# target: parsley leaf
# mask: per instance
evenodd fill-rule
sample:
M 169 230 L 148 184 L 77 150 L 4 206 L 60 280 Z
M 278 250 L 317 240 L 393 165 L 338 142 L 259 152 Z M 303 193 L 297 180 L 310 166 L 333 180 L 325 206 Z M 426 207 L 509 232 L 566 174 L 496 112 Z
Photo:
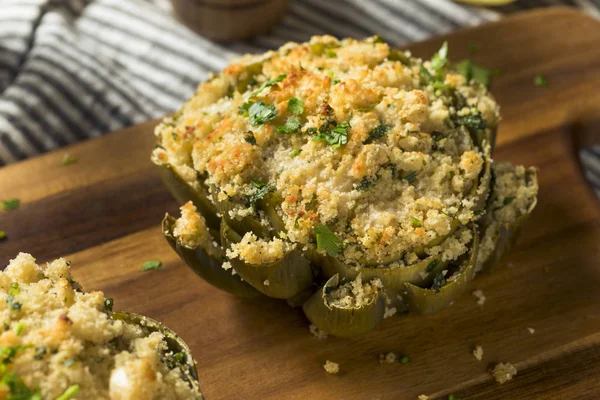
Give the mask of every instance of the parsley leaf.
M 361 191 L 367 190 L 367 189 L 372 187 L 375 186 L 376 182 L 377 182 L 378 178 L 377 176 L 369 177 L 370 176 L 366 176 L 362 178 L 362 180 L 357 184 L 356 189 L 356 190 Z
M 316 235 L 317 249 L 321 251 L 325 250 L 329 256 L 336 256 L 340 252 L 342 248 L 342 244 L 339 238 L 325 225 L 317 225 L 314 230 Z
M 79 385 L 76 384 L 69 387 L 63 394 L 56 398 L 56 400 L 68 400 L 72 398 L 79 393 Z
M 320 128 L 316 137 L 312 140 L 319 141 L 324 141 L 328 144 L 335 148 L 338 148 L 342 145 L 346 144 L 348 140 L 348 132 L 351 127 L 349 122 L 345 121 L 331 128 L 330 129 L 328 125 Z
M 288 118 L 284 125 L 276 127 L 277 132 L 281 134 L 291 134 L 299 130 L 301 124 L 299 119 L 295 117 Z
M 281 74 L 275 78 L 270 80 L 265 81 L 259 88 L 250 95 L 250 97 L 255 97 L 259 94 L 265 89 L 269 87 L 271 87 L 277 83 L 282 82 L 284 78 L 285 79 L 286 75 L 285 74 Z
M 65 154 L 63 157 L 63 159 L 61 161 L 61 165 L 66 166 L 76 163 L 79 160 L 74 156 L 69 154 Z
M 154 270 L 158 270 L 162 268 L 162 262 L 158 260 L 151 260 L 143 263 L 142 267 L 142 271 L 146 272 L 147 271 Z
M 464 60 L 457 64 L 456 63 L 456 68 L 459 73 L 464 76 L 468 83 L 472 80 L 476 81 L 487 87 L 490 82 L 492 74 L 491 71 L 484 68 L 474 63 L 470 60 Z
M 12 371 L 8 371 L 4 365 L 1 365 L 0 374 L 0 386 L 7 388 L 10 392 L 6 398 L 6 399 L 17 400 L 43 400 L 39 389 L 34 392 L 30 390 L 22 380 L 18 374 Z
M 418 219 L 414 217 L 411 216 L 410 219 L 411 223 L 413 227 L 420 227 L 422 226 L 422 222 Z
M 534 78 L 534 85 L 538 87 L 547 87 L 548 85 L 548 83 L 546 79 L 543 75 L 539 74 L 537 74 Z
M 368 136 L 363 142 L 363 144 L 369 144 L 373 142 L 375 140 L 380 138 L 384 136 L 390 128 L 390 125 L 388 125 L 384 123 L 381 123 L 371 130 Z
M 13 282 L 10 286 L 7 297 L 6 298 L 6 303 L 9 309 L 15 311 L 20 311 L 22 307 L 22 303 L 16 301 L 15 296 L 20 293 L 19 286 L 18 282 Z
M 113 310 L 114 300 L 111 298 L 106 297 L 104 301 L 104 310 L 107 311 L 111 311 Z
M 290 157 L 293 158 L 294 158 L 300 154 L 301 150 L 296 148 L 297 149 L 295 149 L 290 153 Z
M 442 68 L 446 65 L 448 61 L 447 57 L 448 53 L 448 43 L 445 41 L 442 46 L 438 51 L 438 52 L 434 54 L 431 60 L 431 66 L 438 74 Z
M 270 193 L 275 191 L 274 185 L 270 183 L 266 184 L 261 182 L 252 180 L 250 184 L 253 188 L 252 193 L 245 198 L 245 203 L 247 207 L 253 206 L 255 204 L 265 196 Z
M 410 356 L 406 355 L 402 355 L 400 358 L 400 363 L 404 365 L 406 365 L 410 363 L 412 361 Z
M 248 132 L 244 133 L 244 140 L 248 143 L 254 146 L 255 145 L 257 144 L 256 139 L 253 132 L 251 131 L 246 131 Z
M 477 131 L 485 129 L 487 125 L 485 119 L 483 119 L 481 112 L 477 111 L 475 114 L 471 113 L 464 115 L 455 117 L 455 122 L 459 125 L 463 125 L 472 133 L 476 133 Z
M 2 240 L 6 239 L 6 235 L 5 231 L 1 230 L 0 231 L 0 240 Z
M 18 199 L 10 199 L 6 200 L 2 200 L 2 206 L 3 210 L 8 211 L 15 210 L 19 208 L 20 204 L 20 200 Z
M 288 111 L 295 115 L 299 115 L 303 114 L 304 110 L 304 100 L 300 98 L 295 97 L 291 97 L 288 101 Z
M 251 125 L 256 126 L 262 125 L 273 119 L 277 117 L 278 112 L 275 106 L 271 104 L 266 104 L 259 100 L 260 101 L 254 102 L 247 102 L 243 104 L 240 108 L 240 113 L 247 117 L 250 117 Z
M 417 173 L 415 171 L 411 171 L 403 176 L 402 179 L 406 180 L 409 184 L 411 184 L 415 182 Z
M 432 284 L 431 289 L 436 291 L 436 293 L 438 293 L 446 282 L 445 273 L 442 271 L 435 276 Z

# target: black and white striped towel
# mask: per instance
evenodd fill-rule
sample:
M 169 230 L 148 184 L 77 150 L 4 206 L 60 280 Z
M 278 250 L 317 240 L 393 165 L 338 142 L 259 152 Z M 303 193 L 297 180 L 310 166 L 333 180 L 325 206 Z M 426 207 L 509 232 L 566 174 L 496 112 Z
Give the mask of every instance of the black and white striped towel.
M 0 166 L 75 142 L 100 135 L 171 112 L 193 93 L 196 85 L 206 77 L 208 72 L 223 68 L 231 56 L 246 52 L 259 52 L 279 46 L 288 41 L 306 41 L 311 35 L 328 33 L 340 37 L 364 37 L 378 33 L 391 43 L 398 45 L 420 40 L 465 26 L 471 26 L 499 19 L 503 15 L 494 10 L 471 8 L 445 0 L 293 0 L 282 22 L 267 33 L 248 41 L 225 45 L 216 44 L 191 32 L 172 17 L 169 0 L 0 0 Z M 536 6 L 562 5 L 575 6 L 600 19 L 600 0 L 521 0 L 501 9 L 502 14 Z M 581 156 L 589 179 L 600 197 L 600 146 L 582 151 Z

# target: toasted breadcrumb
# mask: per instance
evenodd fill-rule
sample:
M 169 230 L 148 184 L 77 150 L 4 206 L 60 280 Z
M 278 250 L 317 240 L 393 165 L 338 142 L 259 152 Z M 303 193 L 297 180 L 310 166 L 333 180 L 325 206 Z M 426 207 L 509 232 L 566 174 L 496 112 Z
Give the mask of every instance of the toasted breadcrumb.
M 475 290 L 472 294 L 477 298 L 477 304 L 481 306 L 483 306 L 486 300 L 486 298 L 482 290 L 478 289 L 479 290 Z
M 535 333 L 535 329 L 530 327 L 527 327 L 527 329 L 530 334 L 534 334 Z
M 483 357 L 483 350 L 482 346 L 478 345 L 474 347 L 473 353 L 474 357 L 479 361 L 481 361 Z
M 387 364 L 392 364 L 397 361 L 397 357 L 395 353 L 391 352 L 386 353 L 388 354 L 379 354 L 379 363 L 382 364 L 386 363 Z
M 491 372 L 494 378 L 498 383 L 502 384 L 512 379 L 517 373 L 517 369 L 512 364 L 508 363 L 498 363 Z
M 323 366 L 323 367 L 327 373 L 332 374 L 337 374 L 339 371 L 339 364 L 328 360 L 326 360 L 326 362 Z
M 264 280 L 263 285 L 265 286 L 269 286 L 270 284 L 269 280 Z
M 311 334 L 317 338 L 317 339 L 322 340 L 326 339 L 328 335 L 327 334 L 326 332 L 319 329 L 316 325 L 312 324 L 309 326 L 309 330 Z

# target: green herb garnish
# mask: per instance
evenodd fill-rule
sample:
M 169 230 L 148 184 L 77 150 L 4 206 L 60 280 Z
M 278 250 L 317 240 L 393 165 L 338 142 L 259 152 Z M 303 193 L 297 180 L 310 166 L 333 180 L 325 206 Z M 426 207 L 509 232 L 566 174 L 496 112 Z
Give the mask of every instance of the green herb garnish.
M 446 66 L 448 61 L 447 57 L 448 53 L 448 43 L 444 42 L 442 46 L 438 51 L 438 52 L 433 55 L 431 61 L 431 67 L 439 74 L 441 69 Z
M 180 362 L 184 359 L 185 355 L 186 354 L 182 352 L 178 352 L 173 355 L 174 359 Z
M 296 117 L 290 117 L 292 118 L 288 118 L 284 125 L 278 126 L 276 128 L 277 132 L 281 134 L 291 134 L 298 131 L 300 128 L 300 124 L 301 126 L 300 120 Z
M 6 235 L 5 231 L 0 230 L 0 241 L 6 239 Z
M 326 56 L 329 58 L 337 58 L 337 55 L 335 51 L 331 49 L 327 49 L 326 52 Z
M 262 125 L 273 119 L 277 117 L 278 112 L 275 106 L 271 104 L 266 104 L 259 100 L 260 101 L 254 102 L 250 101 L 243 104 L 240 108 L 240 113 L 245 116 L 250 118 L 251 125 L 256 126 Z
M 36 346 L 35 349 L 34 359 L 37 360 L 42 360 L 47 352 L 47 350 L 45 346 Z
M 245 203 L 247 207 L 253 206 L 260 200 L 266 196 L 266 195 L 275 191 L 275 186 L 270 183 L 263 183 L 255 180 L 251 180 L 250 185 L 252 186 L 253 190 L 251 194 L 245 197 Z
M 476 81 L 487 87 L 490 83 L 492 73 L 491 71 L 476 64 L 469 60 L 464 60 L 457 64 L 456 63 L 456 68 L 459 73 L 464 76 L 468 83 L 472 80 Z
M 143 263 L 142 267 L 142 271 L 158 270 L 162 268 L 162 262 L 159 260 L 151 260 Z
M 363 144 L 369 144 L 373 142 L 373 141 L 382 137 L 386 135 L 391 126 L 387 124 L 383 123 L 381 123 L 371 130 L 368 136 L 363 142 Z
M 537 74 L 534 78 L 534 85 L 538 87 L 547 87 L 548 85 L 548 83 L 546 79 L 543 75 L 539 74 Z
M 300 98 L 295 97 L 291 97 L 288 101 L 288 111 L 295 115 L 299 115 L 303 114 L 304 110 L 304 100 Z
M 62 159 L 61 161 L 61 165 L 66 166 L 76 163 L 79 160 L 74 156 L 69 154 L 65 154 Z
M 319 225 L 314 228 L 316 237 L 317 247 L 318 251 L 326 251 L 329 256 L 336 256 L 342 249 L 342 244 L 339 238 L 325 225 Z
M 12 363 L 13 359 L 19 351 L 25 350 L 34 347 L 30 344 L 23 345 L 9 346 L 4 347 L 0 347 L 0 364 L 8 364 Z
M 79 393 L 79 385 L 71 385 L 63 394 L 56 398 L 56 400 L 68 400 Z
M 8 400 L 43 400 L 39 389 L 34 392 L 29 389 L 22 380 L 17 373 L 7 370 L 5 365 L 0 365 L 0 386 L 8 388 L 9 392 L 7 397 L 4 397 Z
M 469 132 L 473 134 L 477 132 L 486 128 L 487 124 L 484 118 L 482 117 L 481 112 L 477 111 L 474 115 L 474 113 L 465 114 L 467 115 L 457 116 L 454 121 L 459 125 L 465 126 L 469 131 Z
M 474 54 L 478 52 L 479 50 L 479 46 L 477 43 L 473 42 L 469 42 L 468 45 L 468 49 L 469 53 Z
M 290 153 L 290 157 L 293 158 L 294 158 L 300 154 L 301 150 L 296 148 L 297 149 L 295 149 Z
M 379 177 L 375 176 L 371 177 L 366 176 L 362 178 L 362 180 L 356 185 L 356 190 L 361 191 L 367 190 L 369 188 L 374 187 Z
M 244 140 L 248 143 L 254 146 L 255 145 L 257 144 L 256 139 L 253 132 L 252 131 L 248 131 L 244 133 Z
M 422 226 L 422 222 L 418 219 L 414 217 L 411 216 L 410 219 L 412 226 L 416 228 L 416 227 L 420 227 Z
M 432 260 L 428 265 L 425 270 L 426 273 L 428 273 L 432 272 L 439 263 L 441 261 L 437 260 Z
M 328 144 L 335 148 L 338 148 L 342 145 L 346 144 L 348 140 L 348 132 L 351 127 L 349 122 L 345 121 L 331 128 L 327 125 L 320 128 L 316 137 L 312 140 L 319 141 L 324 141 Z
M 462 400 L 462 399 L 455 397 L 454 394 L 450 394 L 448 397 L 448 400 Z
M 112 311 L 113 309 L 114 301 L 112 298 L 108 298 L 108 297 L 104 299 L 104 307 L 105 311 Z
M 2 200 L 2 206 L 3 210 L 8 211 L 15 210 L 19 208 L 20 204 L 20 200 L 18 199 L 10 199 L 6 200 Z
M 446 282 L 445 273 L 442 271 L 435 275 L 431 288 L 433 290 L 437 292 L 435 293 L 439 293 L 439 292 Z
M 404 365 L 408 364 L 412 361 L 410 356 L 406 355 L 402 355 L 400 358 L 400 363 Z
M 275 78 L 270 80 L 265 81 L 259 88 L 250 95 L 250 98 L 255 97 L 259 94 L 265 89 L 269 87 L 271 87 L 277 83 L 281 82 L 285 79 L 286 75 L 285 74 L 281 74 Z
M 16 301 L 15 296 L 20 293 L 19 286 L 18 282 L 13 282 L 10 286 L 7 297 L 6 298 L 6 302 L 9 309 L 15 311 L 20 311 L 22 307 L 22 303 Z
M 415 182 L 417 173 L 415 171 L 411 171 L 403 176 L 402 179 L 406 180 L 409 184 L 411 184 Z
M 20 336 L 25 326 L 24 322 L 19 322 L 15 327 L 15 334 L 18 336 Z

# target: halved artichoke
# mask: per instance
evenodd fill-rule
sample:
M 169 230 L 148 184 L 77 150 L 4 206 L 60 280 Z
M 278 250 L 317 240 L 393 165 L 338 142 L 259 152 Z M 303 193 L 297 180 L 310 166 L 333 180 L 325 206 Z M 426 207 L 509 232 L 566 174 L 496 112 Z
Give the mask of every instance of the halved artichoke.
M 164 220 L 167 241 L 198 274 L 214 285 L 231 292 L 231 283 L 298 305 L 304 303 L 305 314 L 320 329 L 342 337 L 365 333 L 375 328 L 391 308 L 425 314 L 436 313 L 464 292 L 477 271 L 496 263 L 516 239 L 517 231 L 534 207 L 537 188 L 534 170 L 524 176 L 522 167 L 511 168 L 496 165 L 492 159 L 499 116 L 497 104 L 481 83 L 462 76 L 447 58 L 447 44 L 429 62 L 412 58 L 409 53 L 391 49 L 379 37 L 360 41 L 319 36 L 304 44 L 290 44 L 260 57 L 246 56 L 201 86 L 175 117 L 168 117 L 156 129 L 158 143 L 152 158 L 158 165 L 178 174 L 162 174 L 177 199 L 192 200 L 206 223 L 186 233 L 172 228 L 178 223 L 185 226 L 185 218 Z M 329 292 L 358 280 L 382 284 L 368 302 L 342 307 L 330 299 Z M 186 234 L 212 238 L 220 252 L 185 251 Z M 250 80 L 247 65 L 254 65 Z

